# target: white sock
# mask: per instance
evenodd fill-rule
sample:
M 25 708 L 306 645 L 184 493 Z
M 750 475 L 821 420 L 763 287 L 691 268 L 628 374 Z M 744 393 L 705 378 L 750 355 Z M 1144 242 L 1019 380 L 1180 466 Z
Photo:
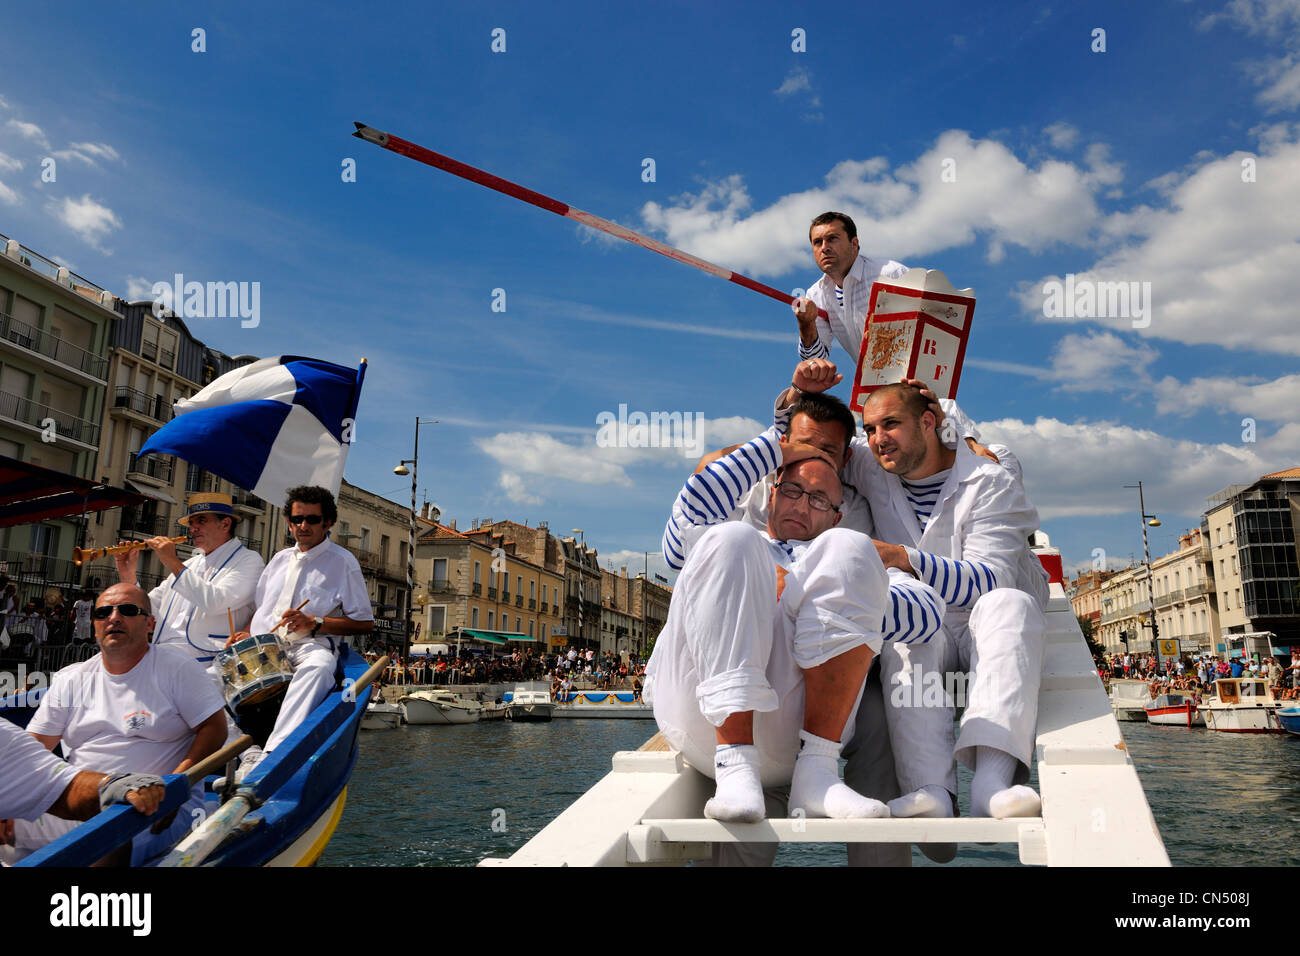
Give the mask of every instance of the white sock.
M 1024 786 L 1011 786 L 1019 763 L 1013 755 L 992 747 L 977 747 L 976 752 L 976 765 L 971 787 L 971 815 L 985 817 L 1029 816 L 1036 815 L 1041 808 L 1041 803 L 1032 789 Z
M 937 785 L 929 785 L 888 802 L 891 817 L 951 817 L 953 813 L 950 795 L 944 787 Z
M 800 731 L 801 747 L 794 769 L 789 805 L 791 814 L 801 809 L 807 817 L 854 818 L 889 817 L 889 808 L 883 803 L 859 794 L 840 781 L 838 763 L 841 747 L 840 743 L 824 739 L 805 731 Z
M 715 751 L 715 773 L 716 787 L 715 796 L 705 803 L 704 816 L 724 822 L 750 823 L 762 820 L 765 815 L 765 803 L 759 776 L 760 759 L 756 746 L 718 744 Z

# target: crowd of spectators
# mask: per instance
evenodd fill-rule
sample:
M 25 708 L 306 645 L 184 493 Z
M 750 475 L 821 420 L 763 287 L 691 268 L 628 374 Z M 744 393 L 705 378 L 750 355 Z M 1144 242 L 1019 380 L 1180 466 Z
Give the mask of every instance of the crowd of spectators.
M 18 585 L 0 573 L 0 623 L 8 640 L 7 645 L 0 647 L 0 651 L 31 657 L 42 645 L 61 645 L 79 641 L 85 643 L 93 642 L 90 614 L 93 604 L 91 592 L 84 592 L 70 607 L 65 601 L 64 592 L 58 588 L 48 588 L 42 593 L 24 600 L 18 593 Z
M 1115 679 L 1136 679 L 1149 682 L 1152 698 L 1173 691 L 1183 691 L 1199 695 L 1207 691 L 1213 681 L 1223 678 L 1244 677 L 1259 677 L 1267 680 L 1275 698 L 1283 700 L 1300 699 L 1300 662 L 1284 667 L 1274 657 L 1236 657 L 1226 661 L 1206 654 L 1196 658 L 1181 658 L 1171 663 L 1157 659 L 1154 655 L 1117 654 L 1095 656 L 1098 672 L 1104 681 Z
M 402 658 L 399 648 L 389 649 L 391 662 L 383 677 L 385 684 L 444 685 L 449 684 L 513 683 L 532 680 L 549 681 L 553 697 L 577 690 L 631 690 L 639 694 L 644 678 L 644 665 L 635 652 L 624 651 L 618 654 L 571 647 L 557 653 L 537 655 L 530 650 L 500 655 L 462 651 L 460 655 L 448 654 Z M 379 657 L 378 651 L 365 655 L 372 661 Z

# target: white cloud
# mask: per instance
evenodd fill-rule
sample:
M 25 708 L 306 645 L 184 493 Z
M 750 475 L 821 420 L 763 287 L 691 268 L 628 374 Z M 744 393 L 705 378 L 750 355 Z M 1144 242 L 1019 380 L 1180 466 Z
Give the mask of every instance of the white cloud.
M 21 198 L 13 189 L 0 181 L 0 202 L 10 205 L 17 205 L 21 202 Z
M 595 446 L 577 446 L 564 443 L 548 435 L 516 432 L 508 433 L 502 432 L 488 438 L 475 439 L 476 446 L 500 463 L 508 472 L 514 474 L 523 473 L 544 476 L 582 484 L 632 486 L 632 482 L 621 465 L 607 460 Z M 509 483 L 502 481 L 503 486 L 509 490 Z
M 3 96 L 0 96 L 0 109 L 9 109 L 10 105 Z
M 1300 407 L 1300 375 L 1292 374 L 1265 382 L 1218 377 L 1197 378 L 1184 383 L 1168 377 L 1155 384 L 1154 389 L 1157 400 L 1156 411 L 1162 414 L 1176 413 L 1187 416 L 1205 407 L 1229 411 L 1261 421 L 1292 421 L 1296 416 L 1296 409 Z
M 1092 332 L 1082 335 L 1065 335 L 1053 353 L 1050 379 L 1059 383 L 1062 388 L 1072 391 L 1128 389 L 1151 386 L 1147 367 L 1159 356 L 1156 350 L 1141 342 L 1131 345 L 1110 332 Z
M 1200 22 L 1201 29 L 1210 29 L 1221 21 L 1241 28 L 1249 35 L 1259 37 L 1271 43 L 1279 43 L 1293 50 L 1300 41 L 1300 0 L 1232 0 L 1221 12 L 1204 17 Z M 1256 98 L 1267 111 L 1289 110 L 1300 106 L 1300 57 L 1292 51 L 1277 57 L 1264 57 L 1257 61 L 1243 64 L 1244 71 L 1262 89 Z
M 1269 127 L 1258 157 L 1242 152 L 1203 160 L 1197 169 L 1179 178 L 1166 178 L 1167 208 L 1142 207 L 1108 217 L 1104 227 L 1117 249 L 1077 275 L 1075 281 L 1151 283 L 1149 326 L 1140 330 L 1144 336 L 1169 339 L 1188 344 L 1205 344 L 1294 355 L 1300 353 L 1300 335 L 1296 334 L 1295 303 L 1300 300 L 1300 142 L 1295 131 Z M 1044 281 L 1022 284 L 1018 293 L 1026 312 L 1043 315 Z M 1134 331 L 1134 320 L 1123 315 L 1089 319 L 1114 329 Z M 1079 321 L 1071 318 L 1043 318 L 1047 321 Z
M 694 322 L 676 322 L 617 314 L 579 303 L 566 304 L 565 318 L 598 323 L 604 325 L 633 327 L 734 339 L 750 342 L 764 341 L 788 344 L 793 340 L 794 332 L 769 332 L 747 328 L 732 328 L 712 326 Z
M 522 477 L 512 472 L 506 471 L 500 475 L 499 483 L 509 500 L 522 505 L 537 506 L 543 503 L 542 499 L 527 492 Z
M 5 172 L 21 170 L 24 164 L 19 160 L 13 158 L 4 153 L 0 153 L 0 172 Z
M 661 551 L 649 551 L 647 560 L 647 552 L 623 549 L 615 551 L 598 553 L 601 567 L 616 574 L 626 567 L 629 579 L 648 572 L 651 582 L 656 574 L 669 580 L 673 579 L 676 573 L 669 568 Z M 659 547 L 659 542 L 655 542 L 655 547 Z
M 791 70 L 782 83 L 774 92 L 779 96 L 788 96 L 801 91 L 811 91 L 810 73 L 804 68 L 800 67 Z
M 126 297 L 128 301 L 148 300 L 152 301 L 154 297 L 152 289 L 155 282 L 143 277 L 127 275 L 126 280 Z
M 49 148 L 49 142 L 42 129 L 35 124 L 14 119 L 10 119 L 6 124 L 8 128 L 12 128 L 21 136 L 34 142 L 44 148 Z
M 106 144 L 87 143 L 71 143 L 67 149 L 54 151 L 53 155 L 59 159 L 68 160 L 77 160 L 92 166 L 98 166 L 96 160 L 120 161 L 120 156 L 114 148 Z
M 698 193 L 676 196 L 668 204 L 648 203 L 641 210 L 647 227 L 664 235 L 668 242 L 704 258 L 750 274 L 779 276 L 796 269 L 813 270 L 806 235 L 809 221 L 827 209 L 842 209 L 855 219 L 864 252 L 885 254 L 903 261 L 987 238 L 989 258 L 997 259 L 1007 247 L 1018 246 L 1036 252 L 1064 243 L 1091 243 L 1103 219 L 1093 196 L 1104 186 L 1116 183 L 1119 171 L 1101 146 L 1090 150 L 1083 165 L 1048 159 L 1031 168 L 1000 142 L 953 130 L 941 134 L 932 146 L 912 162 L 894 168 L 883 158 L 841 161 L 828 171 L 823 185 L 783 196 L 756 210 L 740 175 L 705 184 Z M 945 169 L 956 173 L 955 181 L 943 181 Z
M 122 228 L 122 221 L 112 210 L 91 198 L 89 194 L 85 194 L 79 201 L 66 197 L 60 202 L 50 202 L 51 209 L 56 218 L 88 243 L 98 248 L 100 240 L 113 230 Z
M 1261 435 L 1256 443 L 1227 442 L 1211 443 L 1172 438 L 1153 431 L 1107 422 L 1064 422 L 1051 418 L 1040 418 L 1030 423 L 1011 418 L 979 424 L 984 443 L 1005 443 L 1022 462 L 1026 487 L 1044 522 L 1060 517 L 1128 514 L 1138 508 L 1136 494 L 1129 500 L 1121 486 L 1143 480 L 1148 512 L 1155 514 L 1199 515 L 1204 509 L 1206 497 L 1229 485 L 1254 481 L 1261 475 L 1300 463 L 1300 425 L 1288 424 L 1270 436 Z
M 1044 130 L 1052 147 L 1059 150 L 1071 150 L 1079 140 L 1079 131 L 1070 124 L 1063 121 L 1059 121 L 1048 126 Z

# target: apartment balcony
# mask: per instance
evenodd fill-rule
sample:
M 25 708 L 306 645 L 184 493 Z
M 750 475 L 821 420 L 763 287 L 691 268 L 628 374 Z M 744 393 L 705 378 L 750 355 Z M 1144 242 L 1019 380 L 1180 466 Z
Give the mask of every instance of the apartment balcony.
M 172 530 L 173 525 L 166 516 L 156 516 L 138 515 L 129 510 L 124 510 L 120 519 L 118 533 L 121 539 L 129 539 L 134 537 L 173 536 L 179 532 L 179 526 L 175 526 L 177 530 L 174 534 Z
M 430 588 L 431 592 L 448 592 L 454 590 L 448 578 L 435 578 L 432 582 Z
M 266 504 L 263 500 L 250 492 L 232 487 L 231 491 L 232 503 L 234 507 L 251 514 L 262 514 Z
M 125 386 L 118 386 L 115 390 L 110 409 L 112 413 L 130 418 L 134 415 L 147 419 L 145 423 L 152 427 L 157 423 L 165 423 L 173 417 L 171 407 L 161 395 L 153 395 Z
M 528 604 L 528 609 L 531 611 L 536 609 L 537 602 L 534 598 L 530 598 Z
M 482 587 L 481 583 L 476 582 L 472 584 L 472 596 L 481 596 L 482 592 Z
M 138 453 L 131 453 L 128 457 L 127 472 L 128 476 L 143 477 L 153 479 L 162 485 L 170 485 L 173 479 L 174 471 L 174 460 L 169 456 L 161 456 L 147 455 L 142 458 Z
M 349 545 L 347 548 L 357 559 L 363 569 L 380 570 L 379 553 L 355 548 Z
M 498 588 L 490 586 L 488 589 L 488 598 L 492 600 L 497 600 Z
M 0 392 L 0 418 L 4 418 L 41 433 L 47 428 L 46 421 L 53 420 L 56 440 L 73 442 L 91 449 L 98 448 L 99 426 L 92 422 L 81 419 L 71 414 L 7 392 Z
M 515 605 L 518 607 L 522 607 L 524 602 L 523 594 L 517 594 L 515 598 Z
M 0 571 L 15 583 L 42 584 L 57 584 L 70 583 L 77 579 L 81 571 L 71 560 L 58 558 L 49 555 L 16 550 L 0 550 Z
M 261 549 L 261 542 L 249 536 L 238 534 L 234 535 L 242 543 L 244 547 L 255 553 L 260 553 Z
M 544 614 L 549 612 L 549 606 L 547 602 L 542 602 L 540 608 L 540 612 Z
M 0 339 L 10 344 L 45 366 L 62 371 L 70 371 L 80 378 L 90 379 L 101 386 L 106 383 L 109 363 L 107 359 L 54 336 L 50 333 L 25 324 L 6 313 L 0 313 Z

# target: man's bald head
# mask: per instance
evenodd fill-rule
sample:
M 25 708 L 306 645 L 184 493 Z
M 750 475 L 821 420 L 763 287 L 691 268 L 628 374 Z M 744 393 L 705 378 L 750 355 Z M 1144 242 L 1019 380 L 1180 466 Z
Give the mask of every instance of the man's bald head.
M 106 588 L 100 595 L 96 602 L 96 607 L 106 604 L 113 604 L 132 603 L 144 609 L 146 615 L 152 613 L 151 604 L 148 593 L 142 588 L 135 584 L 127 583 L 119 583 Z

